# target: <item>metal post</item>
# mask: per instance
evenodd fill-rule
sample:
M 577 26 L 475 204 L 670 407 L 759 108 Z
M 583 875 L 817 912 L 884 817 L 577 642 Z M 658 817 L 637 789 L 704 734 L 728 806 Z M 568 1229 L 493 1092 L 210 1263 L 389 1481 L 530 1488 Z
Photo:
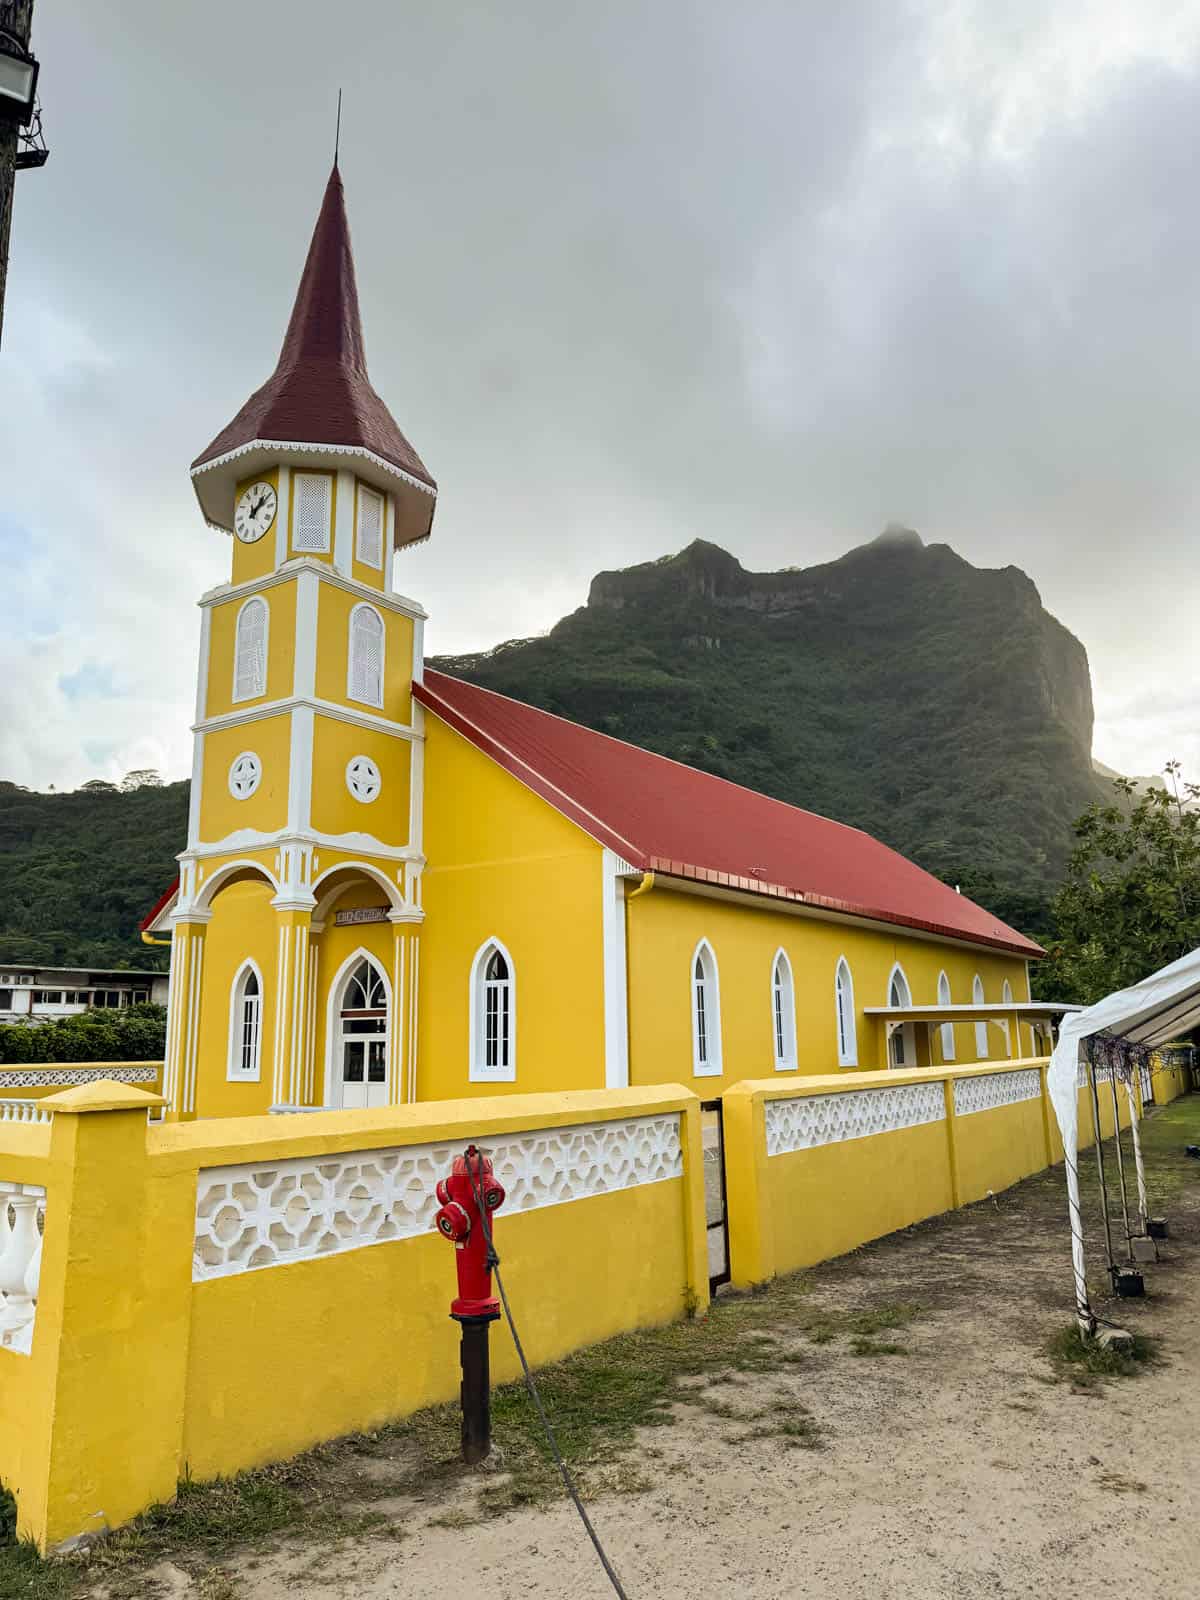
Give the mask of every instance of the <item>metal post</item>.
M 0 336 L 2 331 L 18 142 L 19 136 L 16 124 L 0 121 Z M 28 48 L 32 22 L 33 0 L 0 0 L 0 28 L 12 35 L 21 46 Z
M 1119 1119 L 1119 1104 L 1116 1083 L 1117 1065 L 1110 1059 L 1109 1070 L 1109 1077 L 1114 1116 L 1114 1137 L 1120 1188 L 1122 1212 L 1128 1258 L 1130 1264 L 1134 1261 L 1123 1160 Z
M 473 1465 L 487 1458 L 491 1450 L 490 1410 L 489 1325 L 493 1317 L 461 1317 L 461 1345 L 460 1356 L 462 1372 L 461 1397 L 462 1424 L 461 1429 L 462 1458 L 465 1464 Z
M 1088 1072 L 1094 1120 L 1094 1141 L 1097 1158 L 1107 1256 L 1110 1275 L 1115 1281 L 1116 1268 L 1113 1255 L 1101 1131 L 1094 1061 L 1089 1040 L 1088 1057 Z
M 1138 1123 L 1138 1109 L 1134 1090 L 1133 1073 L 1137 1068 L 1131 1067 L 1130 1075 L 1126 1080 L 1126 1088 L 1129 1105 L 1131 1137 L 1133 1147 L 1138 1195 L 1138 1202 L 1141 1222 L 1140 1231 L 1144 1236 L 1147 1232 L 1149 1213 L 1144 1164 L 1141 1147 Z

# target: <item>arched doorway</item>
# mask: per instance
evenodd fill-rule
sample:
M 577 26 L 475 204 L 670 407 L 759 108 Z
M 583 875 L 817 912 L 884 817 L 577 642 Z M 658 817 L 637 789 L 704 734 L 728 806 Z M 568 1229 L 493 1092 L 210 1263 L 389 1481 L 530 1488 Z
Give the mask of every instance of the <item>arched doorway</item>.
M 334 1104 L 347 1110 L 387 1105 L 390 1099 L 388 1077 L 390 1029 L 390 1008 L 386 980 L 380 968 L 368 956 L 361 955 L 351 961 L 334 997 L 331 1083 Z

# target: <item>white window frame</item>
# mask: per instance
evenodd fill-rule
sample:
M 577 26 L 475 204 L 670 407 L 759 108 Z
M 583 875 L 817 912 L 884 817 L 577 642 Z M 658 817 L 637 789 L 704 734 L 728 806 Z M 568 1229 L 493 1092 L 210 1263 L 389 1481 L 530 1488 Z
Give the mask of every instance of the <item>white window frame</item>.
M 916 1038 L 915 1029 L 910 1022 L 888 1024 L 887 1043 L 887 1065 L 889 1069 L 908 1070 L 917 1065 Z M 903 987 L 904 997 L 902 1006 L 913 1007 L 912 990 L 902 965 L 897 961 L 893 965 L 887 980 L 886 1005 L 892 1007 L 892 988 L 897 979 Z M 906 1059 L 902 1063 L 893 1063 L 891 1042 L 896 1030 L 900 1031 Z M 912 1062 L 906 1058 L 911 1050 Z
M 379 610 L 365 601 L 352 606 L 348 622 L 347 655 L 347 699 L 379 709 L 383 709 L 386 674 L 386 622 Z M 355 620 L 362 613 L 370 613 L 380 624 L 380 648 L 379 695 L 377 699 L 369 699 L 355 693 Z
M 472 962 L 469 984 L 469 1082 L 514 1082 L 516 1078 L 516 967 L 510 952 L 498 938 L 491 936 L 481 945 Z M 508 970 L 508 1061 L 506 1066 L 487 1066 L 486 1061 L 486 1046 L 484 1031 L 486 1018 L 485 989 L 487 964 L 494 952 L 502 955 Z
M 835 1026 L 839 1067 L 857 1067 L 858 1063 L 856 1018 L 852 972 L 847 960 L 843 954 L 838 960 L 835 970 Z
M 953 1023 L 942 1023 L 940 1027 L 940 1041 L 943 1063 L 955 1062 L 956 1053 Z M 948 975 L 944 969 L 939 972 L 937 989 L 939 1006 L 952 1004 L 952 991 Z
M 227 1082 L 256 1083 L 261 1081 L 262 1044 L 265 994 L 262 972 L 257 963 L 249 957 L 237 968 L 231 985 L 229 1011 L 229 1039 L 227 1061 Z M 245 980 L 251 973 L 255 977 L 258 988 L 258 1014 L 253 1067 L 247 1071 L 241 1066 L 243 1035 L 243 988 Z
M 259 698 L 266 694 L 269 666 L 270 605 L 266 598 L 260 595 L 253 595 L 246 599 L 238 609 L 235 624 L 231 701 L 236 704 Z M 243 616 L 249 608 L 261 604 L 264 614 L 261 680 L 259 686 L 250 693 L 238 694 L 239 668 L 242 650 L 241 628 Z
M 989 1050 L 987 1020 L 983 1019 L 975 1022 L 975 1044 L 977 1059 L 988 1060 Z M 981 975 L 976 973 L 973 980 L 972 991 L 973 1004 L 985 1005 L 985 991 Z
M 785 950 L 781 946 L 775 953 L 770 966 L 770 1013 L 775 1071 L 795 1071 L 798 1064 L 794 982 L 790 960 Z
M 382 572 L 384 565 L 384 552 L 387 528 L 387 507 L 386 496 L 380 491 L 360 480 L 356 480 L 355 525 L 355 561 Z M 373 560 L 363 554 L 362 545 L 363 508 L 364 498 L 369 495 L 379 502 L 379 525 L 378 560 Z
M 689 965 L 689 1007 L 691 1016 L 693 1055 L 693 1075 L 699 1077 L 721 1076 L 723 1069 L 719 974 L 715 953 L 708 939 L 702 938 L 695 947 Z M 699 982 L 703 982 L 703 1025 L 705 1046 L 704 1061 L 701 1060 L 701 1024 L 698 989 Z M 701 964 L 704 976 L 698 981 L 695 975 L 697 962 Z
M 300 557 L 329 554 L 331 548 L 335 483 L 332 477 L 327 473 L 316 471 L 293 471 L 290 495 L 291 519 L 291 548 L 294 555 Z M 309 479 L 323 483 L 325 499 L 324 540 L 322 545 L 300 546 L 297 541 L 299 526 L 299 510 L 302 484 Z

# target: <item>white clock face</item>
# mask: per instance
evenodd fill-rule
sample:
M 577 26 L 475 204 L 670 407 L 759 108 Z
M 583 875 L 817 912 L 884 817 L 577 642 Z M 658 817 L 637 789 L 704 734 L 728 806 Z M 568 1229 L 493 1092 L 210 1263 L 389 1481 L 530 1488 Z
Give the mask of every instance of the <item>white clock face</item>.
M 277 503 L 276 491 L 268 482 L 258 482 L 249 486 L 240 497 L 235 508 L 235 531 L 239 541 L 250 544 L 262 538 L 271 526 L 275 518 Z

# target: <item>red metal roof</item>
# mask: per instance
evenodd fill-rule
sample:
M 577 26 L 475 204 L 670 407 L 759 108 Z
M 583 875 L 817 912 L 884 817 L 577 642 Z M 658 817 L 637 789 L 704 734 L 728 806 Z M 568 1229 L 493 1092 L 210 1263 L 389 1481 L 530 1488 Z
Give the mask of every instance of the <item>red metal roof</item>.
M 340 175 L 335 163 L 327 186 L 276 370 L 192 464 L 194 470 L 256 440 L 355 448 L 371 452 L 436 491 L 436 484 L 368 379 L 351 244 Z
M 139 931 L 144 932 L 149 930 L 161 914 L 176 897 L 179 887 L 180 880 L 177 876 L 170 886 L 160 897 L 151 910 L 139 925 Z
M 536 793 L 635 867 L 976 943 L 1026 957 L 1042 956 L 1042 948 L 871 835 L 430 669 L 413 691 L 420 702 Z

